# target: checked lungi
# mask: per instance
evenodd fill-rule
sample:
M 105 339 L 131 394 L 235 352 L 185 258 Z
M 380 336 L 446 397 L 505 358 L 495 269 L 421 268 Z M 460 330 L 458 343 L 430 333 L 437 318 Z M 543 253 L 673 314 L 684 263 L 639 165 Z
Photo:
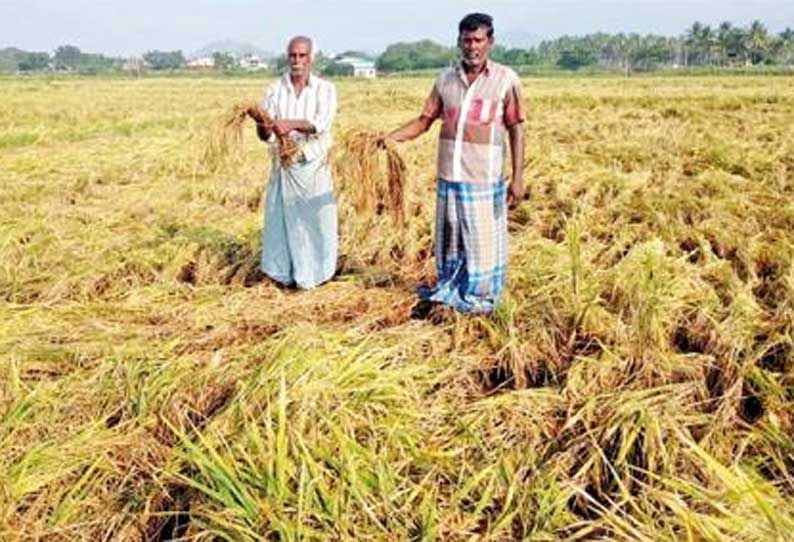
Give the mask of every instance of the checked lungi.
M 462 312 L 473 313 L 492 312 L 505 285 L 507 258 L 507 243 L 506 182 L 481 184 L 449 182 L 439 178 L 437 189 L 437 202 L 435 255 L 438 279 L 434 288 L 423 287 L 419 289 L 420 297 L 449 305 Z

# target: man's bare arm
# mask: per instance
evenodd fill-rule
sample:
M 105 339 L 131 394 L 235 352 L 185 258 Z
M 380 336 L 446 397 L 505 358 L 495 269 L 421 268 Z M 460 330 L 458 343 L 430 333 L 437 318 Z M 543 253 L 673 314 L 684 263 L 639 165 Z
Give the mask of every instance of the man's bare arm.
M 311 122 L 304 120 L 278 120 L 273 123 L 272 129 L 268 129 L 263 123 L 257 123 L 257 134 L 260 140 L 268 142 L 272 134 L 274 134 L 280 137 L 288 135 L 290 132 L 295 131 L 308 135 L 312 135 L 316 133 L 316 128 Z
M 293 131 L 296 131 L 306 135 L 312 135 L 317 132 L 316 127 L 310 122 L 306 120 L 292 120 L 286 119 L 284 120 L 279 120 L 274 122 L 274 132 L 278 135 L 286 135 Z
M 388 134 L 384 136 L 383 141 L 392 141 L 398 143 L 412 140 L 420 136 L 428 131 L 435 119 L 425 116 L 421 116 L 412 120 Z
M 512 178 L 508 188 L 507 201 L 509 206 L 512 208 L 519 204 L 524 199 L 525 190 L 523 182 L 524 160 L 524 137 L 521 123 L 516 123 L 508 128 L 512 162 Z

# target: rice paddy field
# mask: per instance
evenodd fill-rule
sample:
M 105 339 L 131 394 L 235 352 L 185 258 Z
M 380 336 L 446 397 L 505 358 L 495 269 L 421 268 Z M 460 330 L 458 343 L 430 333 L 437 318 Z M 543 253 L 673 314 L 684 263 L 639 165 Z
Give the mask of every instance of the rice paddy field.
M 411 318 L 415 286 L 432 278 L 435 132 L 398 149 L 405 161 L 404 228 L 380 204 L 367 211 L 355 207 L 356 164 L 337 163 L 342 257 L 338 277 L 320 288 L 303 292 L 277 288 L 257 272 L 269 154 L 248 123 L 242 149 L 226 159 L 206 160 L 205 150 L 214 121 L 235 104 L 260 97 L 267 81 L 223 79 L 2 79 L 0 92 L 0 540 L 6 541 L 587 541 L 788 542 L 794 539 L 794 83 L 790 77 L 525 79 L 528 200 L 510 213 L 510 266 L 507 292 L 495 315 L 470 317 L 436 308 L 424 321 Z M 334 133 L 390 130 L 418 113 L 432 79 L 338 80 L 340 104 Z

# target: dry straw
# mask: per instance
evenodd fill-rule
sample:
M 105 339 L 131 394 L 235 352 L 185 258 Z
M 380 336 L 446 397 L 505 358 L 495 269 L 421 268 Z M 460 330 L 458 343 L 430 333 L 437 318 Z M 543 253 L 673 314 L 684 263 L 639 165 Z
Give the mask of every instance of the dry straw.
M 335 148 L 332 159 L 341 188 L 351 195 L 357 211 L 366 213 L 386 209 L 390 211 L 395 223 L 402 228 L 405 224 L 405 199 L 406 169 L 405 162 L 393 145 L 387 142 L 382 144 L 381 135 L 361 129 L 352 129 L 344 134 L 339 145 Z M 385 152 L 385 173 L 383 168 L 384 164 L 382 160 Z
M 345 133 L 330 157 L 330 161 L 336 172 L 341 188 L 349 193 L 358 212 L 363 213 L 380 212 L 387 208 L 391 213 L 394 221 L 401 229 L 405 224 L 405 198 L 406 168 L 404 160 L 392 144 L 382 142 L 379 134 L 361 129 L 354 129 Z M 203 163 L 215 167 L 239 153 L 242 146 L 244 122 L 249 117 L 266 130 L 273 131 L 274 120 L 254 102 L 243 102 L 235 105 L 219 119 L 211 131 L 203 157 Z M 277 136 L 279 161 L 285 168 L 295 164 L 301 152 L 299 145 L 288 136 Z M 385 163 L 381 160 L 385 155 Z
M 414 285 L 431 276 L 432 186 L 410 186 L 410 232 L 381 227 L 391 217 L 358 215 L 350 205 L 340 206 L 340 244 L 350 270 L 317 290 L 298 292 L 279 288 L 257 275 L 261 218 L 249 204 L 252 175 L 240 168 L 227 184 L 214 175 L 190 175 L 195 155 L 184 147 L 184 119 L 241 90 L 258 93 L 260 82 L 214 81 L 188 104 L 170 98 L 190 94 L 194 81 L 151 77 L 130 86 L 91 78 L 53 89 L 47 80 L 3 80 L 0 168 L 7 179 L 0 187 L 0 327 L 0 540 L 296 540 L 556 540 L 789 542 L 794 531 L 794 286 L 794 137 L 794 88 L 787 80 L 741 76 L 719 82 L 701 77 L 618 80 L 609 78 L 532 80 L 533 114 L 527 120 L 527 145 L 535 151 L 526 179 L 534 195 L 511 216 L 509 285 L 496 313 L 488 317 L 432 312 L 428 321 L 410 319 Z M 368 118 L 410 116 L 430 84 L 429 80 L 339 81 L 341 125 L 362 127 Z M 373 168 L 370 186 L 353 173 L 362 158 L 349 154 L 342 183 L 388 197 L 386 155 L 375 147 L 358 145 Z M 426 137 L 403 154 L 417 168 L 431 168 L 435 142 Z M 118 137 L 136 120 L 136 141 Z M 25 139 L 39 125 L 41 141 Z M 97 137 L 97 118 L 108 129 Z M 241 156 L 251 166 L 259 156 Z M 70 145 L 51 145 L 66 136 Z
M 212 130 L 205 151 L 203 160 L 205 164 L 215 165 L 238 153 L 242 145 L 243 135 L 243 125 L 248 117 L 252 118 L 256 123 L 268 131 L 273 131 L 274 123 L 272 118 L 254 102 L 247 102 L 235 105 L 220 118 Z M 286 167 L 293 165 L 297 160 L 301 150 L 295 141 L 284 135 L 277 135 L 279 162 Z

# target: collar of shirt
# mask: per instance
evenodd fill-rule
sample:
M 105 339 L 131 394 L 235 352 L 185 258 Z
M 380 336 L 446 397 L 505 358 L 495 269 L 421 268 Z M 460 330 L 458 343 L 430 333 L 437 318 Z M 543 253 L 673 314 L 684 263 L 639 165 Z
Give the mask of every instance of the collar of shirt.
M 456 65 L 456 70 L 459 77 L 464 83 L 468 87 L 470 84 L 467 79 L 465 70 L 462 61 Z M 492 62 L 490 58 L 486 60 L 484 68 L 475 81 L 482 75 L 487 77 L 490 74 L 492 66 Z
M 289 73 L 290 72 L 286 72 L 283 77 L 283 81 L 288 87 L 292 92 L 293 94 L 297 95 Z M 310 72 L 305 88 L 313 88 L 314 82 L 314 76 Z

